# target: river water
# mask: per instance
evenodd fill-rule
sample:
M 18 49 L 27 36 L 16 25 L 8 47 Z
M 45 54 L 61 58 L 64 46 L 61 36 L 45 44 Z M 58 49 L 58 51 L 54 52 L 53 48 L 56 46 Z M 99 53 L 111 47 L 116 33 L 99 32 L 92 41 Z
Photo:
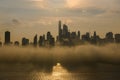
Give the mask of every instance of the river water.
M 52 67 L 51 71 L 48 71 L 44 69 L 39 68 L 39 66 L 35 66 L 31 64 L 15 64 L 17 65 L 9 64 L 0 64 L 0 80 L 120 80 L 120 67 L 119 65 L 103 64 L 99 64 L 92 66 L 85 66 L 87 65 L 83 66 L 83 65 L 78 68 L 76 68 L 72 70 L 70 70 L 64 67 L 59 63 L 56 63 L 56 65 Z

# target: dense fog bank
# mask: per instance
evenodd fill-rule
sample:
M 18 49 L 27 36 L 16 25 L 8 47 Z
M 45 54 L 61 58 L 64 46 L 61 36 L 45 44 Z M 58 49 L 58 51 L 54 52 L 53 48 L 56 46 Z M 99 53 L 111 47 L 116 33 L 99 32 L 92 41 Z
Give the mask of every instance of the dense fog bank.
M 0 47 L 0 63 L 25 63 L 42 64 L 51 64 L 59 62 L 64 64 L 70 64 L 70 65 L 86 63 L 90 64 L 95 63 L 106 63 L 119 64 L 120 62 L 120 44 L 110 44 L 103 46 L 87 45 L 83 45 L 72 47 L 61 47 L 45 48 L 41 48 L 25 47 Z

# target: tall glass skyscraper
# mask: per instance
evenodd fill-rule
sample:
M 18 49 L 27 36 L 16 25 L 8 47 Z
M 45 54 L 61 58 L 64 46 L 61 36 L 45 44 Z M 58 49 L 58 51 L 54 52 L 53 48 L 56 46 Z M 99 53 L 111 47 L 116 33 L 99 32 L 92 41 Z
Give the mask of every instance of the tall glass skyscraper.
M 10 33 L 11 32 L 7 31 L 5 33 L 5 44 L 10 44 Z

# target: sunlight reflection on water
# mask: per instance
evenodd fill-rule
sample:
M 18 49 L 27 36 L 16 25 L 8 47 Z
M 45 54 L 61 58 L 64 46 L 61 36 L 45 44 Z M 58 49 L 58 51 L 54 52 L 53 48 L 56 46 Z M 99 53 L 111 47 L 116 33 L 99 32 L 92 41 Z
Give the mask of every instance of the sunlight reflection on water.
M 71 78 L 71 74 L 66 69 L 62 67 L 62 65 L 60 63 L 57 63 L 57 65 L 56 66 L 53 66 L 53 69 L 51 74 L 45 73 L 44 72 L 37 72 L 37 73 L 35 72 L 34 76 L 34 75 L 32 80 L 74 80 L 74 79 Z M 76 79 L 75 80 L 76 80 Z
M 67 75 L 66 76 L 69 74 L 69 78 L 70 77 L 70 73 L 69 73 L 68 72 L 65 68 L 64 69 L 60 63 L 57 63 L 57 65 L 53 67 L 52 76 L 53 80 L 67 80 L 63 78 L 63 75 Z
M 42 68 L 38 66 L 37 68 L 35 67 L 29 70 L 30 65 L 11 65 L 13 66 L 7 65 L 0 65 L 0 80 L 120 80 L 120 66 L 116 65 L 101 65 L 94 67 L 96 66 L 82 66 L 78 69 L 74 71 L 70 71 L 67 69 L 63 67 L 62 66 L 60 63 L 57 63 L 54 67 L 53 65 L 52 71 L 48 72 L 44 69 L 40 69 Z

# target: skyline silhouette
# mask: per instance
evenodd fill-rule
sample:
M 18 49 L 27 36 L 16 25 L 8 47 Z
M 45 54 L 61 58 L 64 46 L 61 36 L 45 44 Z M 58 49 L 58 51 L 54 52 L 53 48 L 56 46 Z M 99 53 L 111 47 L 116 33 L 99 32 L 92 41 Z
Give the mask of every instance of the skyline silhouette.
M 113 32 L 107 32 L 104 38 L 102 38 L 98 35 L 96 31 L 94 31 L 94 34 L 90 34 L 90 32 L 86 32 L 86 34 L 80 34 L 82 33 L 78 30 L 79 31 L 70 32 L 68 25 L 64 24 L 63 25 L 61 21 L 59 21 L 58 24 L 58 34 L 56 35 L 59 35 L 55 37 L 57 38 L 53 37 L 53 36 L 50 31 L 47 31 L 46 36 L 44 33 L 43 36 L 41 35 L 36 34 L 33 38 L 33 39 L 32 43 L 29 39 L 25 38 L 28 36 L 22 38 L 22 39 L 20 43 L 16 38 L 16 41 L 14 42 L 11 41 L 11 32 L 7 31 L 5 31 L 5 32 L 4 36 L 5 34 L 4 44 L 7 45 L 11 45 L 13 44 L 17 46 L 21 45 L 24 46 L 32 45 L 36 47 L 39 46 L 41 47 L 46 46 L 44 47 L 49 46 L 54 46 L 58 45 L 61 46 L 59 45 L 64 46 L 71 46 L 80 45 L 88 43 L 91 44 L 102 45 L 108 43 L 120 43 L 120 35 L 119 33 L 113 34 Z M 2 45 L 2 42 L 0 42 L 0 45 Z

